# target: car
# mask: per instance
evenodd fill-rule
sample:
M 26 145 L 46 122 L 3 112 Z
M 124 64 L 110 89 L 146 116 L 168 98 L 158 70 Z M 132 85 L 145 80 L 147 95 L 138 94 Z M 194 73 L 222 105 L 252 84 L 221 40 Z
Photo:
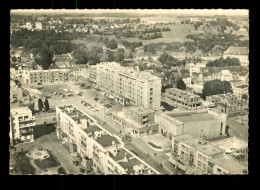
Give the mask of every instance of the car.
M 91 111 L 95 112 L 97 111 L 93 108 L 91 108 Z
M 97 96 L 95 99 L 94 97 L 94 101 L 98 101 L 98 100 Z
M 97 108 L 94 109 L 97 111 L 99 111 L 99 109 Z
M 129 141 L 132 141 L 131 136 L 127 135 L 125 135 L 125 139 Z
M 85 101 L 81 101 L 81 104 L 85 103 Z
M 106 109 L 107 108 L 111 108 L 112 106 L 109 104 L 105 104 Z
M 79 93 L 78 96 L 82 96 L 83 95 Z
M 61 96 L 60 94 L 60 97 L 64 97 L 66 96 L 62 94 Z
M 91 106 L 86 107 L 89 109 L 91 109 Z

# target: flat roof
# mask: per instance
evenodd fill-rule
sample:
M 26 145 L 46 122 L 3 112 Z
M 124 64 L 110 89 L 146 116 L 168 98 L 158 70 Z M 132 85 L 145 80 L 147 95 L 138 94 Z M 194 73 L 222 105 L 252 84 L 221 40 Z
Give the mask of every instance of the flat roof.
M 125 155 L 128 159 L 134 156 L 132 156 L 132 155 L 127 152 L 123 149 L 118 149 L 118 152 L 116 156 L 115 156 L 111 153 L 109 152 L 110 157 L 114 160 L 117 161 L 124 159 Z
M 118 139 L 108 134 L 103 134 L 105 135 L 101 135 L 101 137 L 98 137 L 95 141 L 97 142 L 104 147 L 107 147 L 112 146 L 112 143 L 114 140 L 115 144 L 120 144 L 118 140 L 116 140 Z
M 217 154 L 223 153 L 223 150 L 210 144 L 209 144 L 205 141 L 197 138 L 189 134 L 184 134 L 182 135 L 176 136 L 175 138 L 180 141 L 194 148 L 204 154 L 210 156 Z
M 94 133 L 96 131 L 102 131 L 101 127 L 100 129 L 96 124 L 92 124 L 90 125 L 86 128 L 85 128 L 82 130 L 88 134 L 91 133 Z
M 185 122 L 202 121 L 207 121 L 216 119 L 214 117 L 214 116 L 206 112 L 201 113 L 195 112 L 191 111 L 193 112 L 185 112 L 181 113 L 181 112 L 176 113 L 172 112 L 164 113 L 167 115 L 184 123 Z
M 140 161 L 135 158 L 131 159 L 130 159 L 126 162 L 119 162 L 117 163 L 125 169 L 127 169 L 127 173 L 129 174 L 135 171 L 133 169 L 134 166 L 142 164 Z
M 237 161 L 230 158 L 224 157 L 226 156 L 220 156 L 222 157 L 215 158 L 211 160 L 214 163 L 226 169 L 233 174 L 243 174 L 243 170 L 248 170 L 248 167 L 242 164 Z
M 143 114 L 151 113 L 155 112 L 151 109 L 146 109 L 141 106 L 133 106 L 131 107 L 127 107 L 127 109 L 131 110 L 140 114 Z

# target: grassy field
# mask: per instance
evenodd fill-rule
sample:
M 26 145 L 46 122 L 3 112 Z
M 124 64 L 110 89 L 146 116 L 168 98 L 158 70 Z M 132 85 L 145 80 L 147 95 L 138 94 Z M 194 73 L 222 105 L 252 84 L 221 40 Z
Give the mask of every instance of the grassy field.
M 137 38 L 121 38 L 122 40 L 126 40 L 130 42 L 137 42 L 142 41 L 143 45 L 147 45 L 147 44 L 163 42 L 167 43 L 174 42 L 192 42 L 193 40 L 185 38 L 187 37 L 185 36 L 192 34 L 194 30 L 194 26 L 190 24 L 180 24 L 178 23 L 174 25 L 173 24 L 169 25 L 156 25 L 157 28 L 169 27 L 172 30 L 167 32 L 162 32 L 163 36 L 163 38 L 154 39 L 150 40 L 141 40 Z
M 49 124 L 45 125 L 46 126 L 42 125 L 39 125 L 33 126 L 34 134 L 34 139 L 36 139 L 44 135 L 50 134 L 51 133 L 55 131 L 55 127 L 53 125 Z
M 70 42 L 77 44 L 82 44 L 86 46 L 86 47 L 99 46 L 97 47 L 102 47 L 106 46 L 102 43 L 97 42 L 89 40 L 73 40 Z
M 31 165 L 30 160 L 26 155 L 26 153 L 29 151 L 23 151 L 25 152 L 20 152 L 16 154 L 14 158 L 15 162 L 14 172 L 15 174 L 26 175 L 31 174 L 35 174 L 35 168 Z
M 38 159 L 34 160 L 35 164 L 41 169 L 45 169 L 58 166 L 60 165 L 54 158 L 52 154 L 49 155 L 51 156 L 45 159 L 41 160 Z

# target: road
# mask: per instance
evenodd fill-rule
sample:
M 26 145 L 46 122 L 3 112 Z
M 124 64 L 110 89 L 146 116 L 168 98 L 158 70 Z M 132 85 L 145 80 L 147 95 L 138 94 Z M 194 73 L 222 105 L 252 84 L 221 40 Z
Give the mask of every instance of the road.
M 248 133 L 249 127 L 248 129 L 248 124 L 246 123 L 243 125 L 233 120 L 235 120 L 238 118 L 236 117 L 232 118 L 227 118 L 227 125 L 229 125 L 230 126 L 229 131 L 229 135 L 232 136 L 236 136 L 245 140 L 248 141 Z
M 121 126 L 115 125 L 112 119 L 112 114 L 103 114 L 106 113 L 110 113 L 114 111 L 121 110 L 123 106 L 115 102 L 112 108 L 104 108 L 104 106 L 94 101 L 95 96 L 100 98 L 98 99 L 105 99 L 106 102 L 110 102 L 112 101 L 101 95 L 101 93 L 92 88 L 88 89 L 81 89 L 76 85 L 72 82 L 66 82 L 64 86 L 69 87 L 73 91 L 80 91 L 84 93 L 83 96 L 74 95 L 73 97 L 66 97 L 66 99 L 58 97 L 59 96 L 53 95 L 49 100 L 50 108 L 55 108 L 55 106 L 59 106 L 73 104 L 87 114 L 94 118 L 97 122 L 99 124 L 104 128 L 111 133 L 119 136 L 124 135 L 129 133 Z M 148 146 L 145 142 L 140 139 L 133 137 L 131 142 L 123 140 L 126 144 L 126 148 L 130 150 L 134 150 L 138 155 L 142 159 L 161 173 L 164 174 L 172 174 L 168 170 L 160 166 L 163 161 L 168 160 L 168 157 L 165 153 L 167 152 L 159 152 L 155 151 Z M 83 100 L 98 108 L 99 111 L 94 112 L 89 109 L 81 104 Z M 105 120 L 106 124 L 102 124 Z

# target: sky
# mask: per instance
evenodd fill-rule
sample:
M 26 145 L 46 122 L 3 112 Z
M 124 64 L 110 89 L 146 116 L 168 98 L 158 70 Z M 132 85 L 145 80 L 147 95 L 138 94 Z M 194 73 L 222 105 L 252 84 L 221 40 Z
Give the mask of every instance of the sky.
M 26 10 L 16 9 L 18 10 L 11 10 L 11 13 L 96 13 L 100 12 L 105 13 L 109 13 L 113 12 L 120 13 L 143 13 L 154 14 L 158 13 L 161 15 L 166 14 L 164 15 L 170 14 L 174 14 L 178 15 L 182 14 L 183 15 L 187 14 L 200 15 L 210 16 L 211 15 L 220 15 L 233 16 L 237 15 L 241 16 L 245 15 L 246 17 L 248 14 L 248 10 L 244 9 L 169 9 L 165 10 L 161 9 L 156 10 L 154 9 L 150 10 L 142 9 L 127 10 L 121 9 L 115 9 L 111 10 L 107 9 L 101 9 L 93 10 L 95 9 L 89 10 L 85 9 L 59 9 L 53 10 L 49 9 L 49 10 L 44 9 L 32 10 L 34 9 L 28 10 L 30 9 Z

